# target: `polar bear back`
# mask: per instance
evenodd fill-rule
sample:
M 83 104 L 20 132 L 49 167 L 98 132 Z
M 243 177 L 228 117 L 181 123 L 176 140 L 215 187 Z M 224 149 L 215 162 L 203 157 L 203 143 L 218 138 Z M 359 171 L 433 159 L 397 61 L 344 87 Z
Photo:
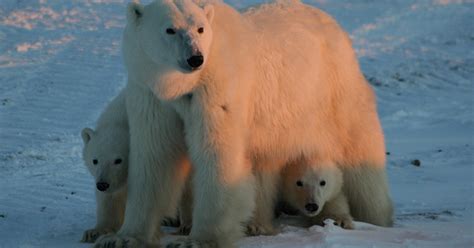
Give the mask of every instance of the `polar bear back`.
M 320 152 L 319 156 L 324 160 L 338 161 L 342 164 L 354 164 L 367 163 L 381 165 L 385 162 L 383 138 L 375 107 L 375 100 L 372 90 L 361 73 L 351 42 L 348 36 L 331 17 L 322 11 L 295 1 L 286 1 L 258 6 L 241 14 L 255 35 L 251 51 L 252 61 L 255 73 L 255 83 L 251 84 L 249 101 L 251 129 L 251 149 L 257 156 L 261 154 L 284 155 L 293 154 L 297 157 L 298 151 L 305 150 L 309 147 L 315 148 Z M 359 136 L 367 133 L 371 135 Z

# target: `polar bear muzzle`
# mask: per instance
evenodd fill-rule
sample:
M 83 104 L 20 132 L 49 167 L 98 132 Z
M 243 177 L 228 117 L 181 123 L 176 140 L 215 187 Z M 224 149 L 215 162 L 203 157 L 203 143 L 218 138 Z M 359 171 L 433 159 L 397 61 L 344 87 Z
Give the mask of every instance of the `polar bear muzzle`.
M 191 68 L 192 70 L 196 70 L 200 68 L 204 61 L 204 58 L 202 54 L 201 53 L 197 53 L 199 54 L 193 55 L 187 59 L 187 63 Z
M 305 205 L 305 208 L 308 212 L 309 213 L 311 214 L 316 212 L 319 208 L 319 206 L 315 203 L 309 203 Z
M 96 186 L 98 190 L 104 192 L 102 191 L 106 191 L 109 187 L 110 185 L 106 182 L 99 181 L 101 182 L 97 182 Z

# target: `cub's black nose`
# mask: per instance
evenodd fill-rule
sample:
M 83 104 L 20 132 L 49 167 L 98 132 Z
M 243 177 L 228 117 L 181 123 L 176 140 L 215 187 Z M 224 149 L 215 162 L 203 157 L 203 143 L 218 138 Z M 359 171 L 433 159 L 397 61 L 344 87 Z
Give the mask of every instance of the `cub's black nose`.
M 105 191 L 109 188 L 109 184 L 105 182 L 98 182 L 96 185 L 97 189 L 100 191 Z
M 204 61 L 204 57 L 201 55 L 194 55 L 187 59 L 188 66 L 189 65 L 192 69 L 196 69 L 198 68 L 202 65 Z
M 313 203 L 309 203 L 305 205 L 305 208 L 307 211 L 313 213 L 311 212 L 316 212 L 318 210 L 319 206 L 317 204 Z

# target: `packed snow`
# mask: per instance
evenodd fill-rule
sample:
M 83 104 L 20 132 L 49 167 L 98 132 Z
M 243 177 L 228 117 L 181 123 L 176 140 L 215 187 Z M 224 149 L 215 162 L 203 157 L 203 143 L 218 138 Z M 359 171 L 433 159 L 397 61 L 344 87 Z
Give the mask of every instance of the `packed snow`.
M 386 137 L 388 156 L 387 168 L 395 209 L 395 227 L 383 228 L 356 221 L 356 230 L 344 230 L 328 222 L 326 226 L 298 227 L 298 217 L 286 217 L 279 220 L 281 233 L 275 236 L 246 237 L 239 242 L 240 247 L 470 247 L 474 247 L 473 184 L 474 113 L 473 108 L 474 52 L 474 0 L 313 0 L 307 2 L 322 9 L 336 18 L 352 37 L 363 72 L 377 93 L 379 111 Z M 103 108 L 120 90 L 126 83 L 126 73 L 121 61 L 120 42 L 125 20 L 125 0 L 0 0 L 0 247 L 90 247 L 79 242 L 83 231 L 95 225 L 94 183 L 81 159 L 82 143 L 79 132 L 83 127 L 92 126 Z M 258 2 L 233 0 L 228 3 L 240 9 Z M 162 244 L 177 237 L 166 234 L 162 239 Z

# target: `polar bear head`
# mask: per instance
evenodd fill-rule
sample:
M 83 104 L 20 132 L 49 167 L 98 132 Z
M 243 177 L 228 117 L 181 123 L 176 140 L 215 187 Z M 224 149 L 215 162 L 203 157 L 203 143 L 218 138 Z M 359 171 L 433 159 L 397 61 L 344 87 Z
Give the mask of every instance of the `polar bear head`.
M 213 34 L 211 26 L 214 15 L 214 8 L 211 4 L 202 7 L 192 0 L 158 0 L 144 6 L 134 2 L 129 4 L 127 12 L 127 26 L 124 33 L 123 48 L 125 63 L 130 75 L 134 74 L 149 86 L 160 97 L 165 99 L 174 98 L 181 90 L 188 81 L 196 82 L 195 77 L 204 67 L 209 57 Z
M 128 170 L 129 138 L 128 132 L 126 129 L 111 127 L 110 129 L 106 130 L 95 131 L 89 128 L 84 128 L 81 133 L 82 138 L 84 143 L 83 156 L 84 161 L 88 169 L 95 179 L 96 186 L 97 190 L 107 193 L 113 193 L 125 186 L 127 182 Z
M 325 203 L 331 200 L 339 194 L 342 188 L 343 179 L 342 172 L 334 165 L 309 165 L 295 164 L 297 165 L 288 166 L 285 170 L 283 180 L 285 196 L 289 202 L 287 202 L 305 215 L 310 217 L 318 215 L 324 207 Z

